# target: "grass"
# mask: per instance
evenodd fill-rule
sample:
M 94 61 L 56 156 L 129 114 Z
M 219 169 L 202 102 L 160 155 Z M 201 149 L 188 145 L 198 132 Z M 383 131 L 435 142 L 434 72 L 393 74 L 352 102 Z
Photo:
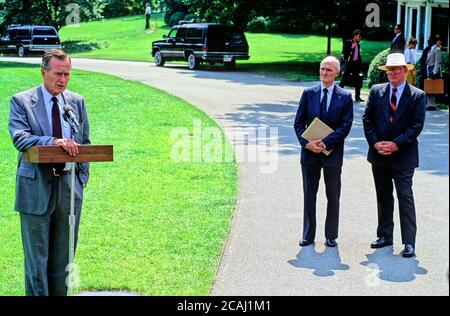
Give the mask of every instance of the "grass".
M 92 144 L 113 144 L 115 154 L 114 163 L 96 163 L 91 165 L 91 178 L 85 192 L 78 247 L 75 261 L 80 267 L 80 290 L 106 290 L 119 289 L 135 291 L 145 295 L 206 295 L 214 279 L 216 266 L 228 231 L 235 202 L 237 177 L 235 163 L 175 163 L 169 157 L 174 140 L 170 138 L 170 132 L 176 127 L 185 127 L 192 133 L 193 119 L 200 119 L 204 127 L 217 127 L 204 113 L 177 98 L 139 83 L 123 80 L 110 76 L 74 70 L 69 89 L 85 96 L 90 122 Z M 17 152 L 12 145 L 7 129 L 10 96 L 18 92 L 40 84 L 39 69 L 35 66 L 10 63 L 0 63 L 0 185 L 0 295 L 23 295 L 23 259 L 20 231 L 19 216 L 13 209 Z
M 81 49 L 87 46 L 88 50 L 81 52 L 75 48 L 73 56 L 78 57 L 141 61 L 154 61 L 150 54 L 152 41 L 161 39 L 163 34 L 168 34 L 170 27 L 164 24 L 162 14 L 153 14 L 150 31 L 144 29 L 145 19 L 141 16 L 124 17 L 101 21 L 82 23 L 78 26 L 63 27 L 60 31 L 62 41 L 79 41 Z M 239 61 L 237 67 L 241 70 L 282 77 L 294 80 L 308 81 L 317 80 L 319 63 L 326 55 L 327 38 L 323 36 L 303 35 L 246 33 L 250 48 L 251 59 L 247 61 Z M 363 41 L 361 43 L 361 52 L 363 59 L 363 69 L 367 75 L 368 65 L 377 53 L 389 46 L 389 42 Z M 341 53 L 342 43 L 340 39 L 332 38 L 332 54 L 338 57 Z M 222 65 L 212 67 L 212 69 L 223 69 Z

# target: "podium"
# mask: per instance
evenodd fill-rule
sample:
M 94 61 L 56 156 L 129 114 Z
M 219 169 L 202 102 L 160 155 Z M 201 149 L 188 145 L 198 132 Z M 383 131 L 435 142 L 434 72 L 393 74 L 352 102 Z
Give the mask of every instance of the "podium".
M 75 236 L 75 213 L 74 209 L 75 199 L 75 194 L 74 190 L 75 186 L 75 163 L 84 162 L 106 162 L 113 161 L 113 145 L 79 145 L 79 152 L 75 157 L 71 156 L 60 146 L 48 145 L 50 146 L 34 146 L 22 153 L 22 161 L 29 163 L 68 163 L 73 162 L 71 170 L 71 198 L 69 222 L 69 263 L 67 268 L 68 274 L 67 282 L 68 288 L 68 295 L 72 297 L 75 280 L 74 268 Z
M 35 146 L 30 148 L 22 154 L 22 161 L 29 163 L 55 163 L 78 162 L 106 162 L 113 161 L 113 145 L 79 145 L 79 153 L 74 157 L 70 156 L 62 147 L 50 145 L 48 146 Z

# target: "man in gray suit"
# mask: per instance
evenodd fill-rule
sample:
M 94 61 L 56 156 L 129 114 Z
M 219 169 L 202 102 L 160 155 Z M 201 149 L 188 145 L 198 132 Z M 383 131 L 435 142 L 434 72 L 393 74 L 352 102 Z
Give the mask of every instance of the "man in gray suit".
M 16 180 L 16 189 L 15 210 L 20 213 L 21 231 L 25 262 L 25 288 L 27 296 L 65 296 L 67 292 L 67 271 L 69 248 L 70 178 L 70 164 L 43 164 L 25 163 L 22 159 L 22 153 L 32 146 L 43 145 L 58 145 L 74 157 L 78 152 L 78 144 L 89 144 L 89 128 L 86 109 L 83 97 L 66 89 L 70 76 L 71 60 L 63 51 L 54 49 L 45 53 L 42 60 L 41 71 L 43 82 L 41 86 L 19 93 L 12 97 L 10 104 L 9 131 L 14 145 L 19 152 Z M 75 197 L 75 245 L 77 240 L 83 192 L 89 177 L 89 165 L 85 163 L 76 163 Z M 70 127 L 63 117 L 65 103 L 70 105 L 80 125 L 79 132 L 72 141 Z

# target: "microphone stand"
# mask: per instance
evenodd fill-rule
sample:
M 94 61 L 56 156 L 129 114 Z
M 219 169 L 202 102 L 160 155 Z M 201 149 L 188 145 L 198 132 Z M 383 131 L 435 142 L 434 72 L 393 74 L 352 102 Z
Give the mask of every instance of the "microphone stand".
M 68 273 L 67 282 L 68 289 L 67 296 L 73 296 L 74 290 L 75 277 L 74 264 L 75 242 L 75 227 L 76 223 L 75 210 L 75 169 L 76 163 L 72 161 L 71 170 L 71 193 L 70 204 L 69 227 L 69 261 L 67 269 Z M 72 141 L 75 141 L 75 135 L 78 134 L 78 130 L 73 121 L 64 113 L 63 117 L 69 124 L 71 128 L 71 137 Z

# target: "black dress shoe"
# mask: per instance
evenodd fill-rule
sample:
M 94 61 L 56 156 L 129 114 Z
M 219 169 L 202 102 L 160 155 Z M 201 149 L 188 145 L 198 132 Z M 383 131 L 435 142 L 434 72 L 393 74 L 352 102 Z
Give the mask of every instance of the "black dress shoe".
M 425 110 L 431 111 L 435 111 L 438 109 L 434 106 L 429 106 L 425 108 L 427 109 Z
M 402 256 L 405 258 L 410 258 L 415 256 L 415 252 L 414 247 L 412 244 L 406 244 L 403 251 L 402 252 Z
M 303 239 L 299 242 L 299 246 L 303 247 L 306 246 L 310 245 L 311 244 L 315 242 L 312 240 Z
M 334 239 L 326 239 L 325 245 L 328 247 L 336 247 L 337 243 Z
M 355 98 L 355 102 L 365 102 L 363 99 L 359 98 Z
M 371 248 L 375 249 L 382 248 L 386 246 L 388 246 L 393 245 L 393 241 L 391 237 L 391 239 L 388 239 L 384 237 L 379 237 L 378 239 L 371 244 Z

